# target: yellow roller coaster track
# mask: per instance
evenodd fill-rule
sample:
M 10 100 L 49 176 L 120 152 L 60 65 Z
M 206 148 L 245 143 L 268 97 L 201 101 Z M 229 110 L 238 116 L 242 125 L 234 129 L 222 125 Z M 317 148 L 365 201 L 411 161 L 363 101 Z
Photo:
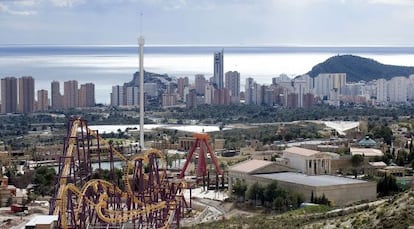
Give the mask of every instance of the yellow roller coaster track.
M 76 222 L 80 221 L 79 216 L 81 208 L 85 204 L 94 208 L 100 220 L 108 224 L 119 223 L 124 223 L 146 214 L 163 209 L 168 207 L 166 202 L 162 201 L 152 204 L 145 204 L 134 195 L 129 179 L 130 171 L 132 171 L 135 165 L 135 161 L 140 160 L 147 165 L 149 161 L 150 156 L 163 157 L 160 151 L 153 149 L 149 150 L 144 153 L 135 156 L 129 161 L 125 156 L 110 145 L 106 140 L 99 136 L 97 132 L 88 128 L 87 130 L 89 134 L 99 140 L 100 144 L 109 147 L 117 157 L 126 163 L 124 170 L 124 174 L 123 181 L 127 192 L 124 192 L 113 184 L 107 181 L 99 179 L 88 180 L 81 189 L 77 187 L 72 183 L 68 183 L 67 178 L 69 176 L 71 160 L 73 154 L 78 128 L 83 124 L 81 119 L 75 119 L 73 123 L 71 130 L 60 179 L 59 187 L 57 192 L 55 209 L 52 214 L 60 216 L 61 224 L 61 228 L 67 228 L 67 221 L 66 202 L 68 189 L 77 196 L 77 208 L 74 213 Z M 112 210 L 107 208 L 107 201 L 109 197 L 107 191 L 111 194 L 117 194 L 123 198 L 131 198 L 138 207 L 138 209 L 128 210 Z M 185 186 L 184 181 L 179 181 L 178 185 L 181 186 L 178 193 L 179 197 L 169 203 L 168 215 L 168 219 L 162 228 L 169 228 L 175 213 L 175 205 L 182 200 L 182 190 Z M 103 187 L 105 191 L 99 193 L 99 201 L 96 203 L 86 195 L 86 191 L 91 188 L 98 194 L 98 186 Z M 161 182 L 165 177 L 163 173 L 160 177 Z M 156 195 L 156 193 L 147 193 L 147 195 Z

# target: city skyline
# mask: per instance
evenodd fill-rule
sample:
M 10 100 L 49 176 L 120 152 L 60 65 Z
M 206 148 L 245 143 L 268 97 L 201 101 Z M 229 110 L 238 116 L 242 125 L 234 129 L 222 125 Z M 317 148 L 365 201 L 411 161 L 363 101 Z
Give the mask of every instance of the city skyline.
M 129 0 L 107 1 L 63 0 L 22 0 L 16 1 L 0 0 L 0 28 L 3 32 L 0 38 L 0 44 L 134 44 L 141 30 L 150 44 L 209 44 L 258 45 L 398 45 L 413 46 L 414 31 L 410 29 L 414 26 L 414 0 L 369 0 L 365 1 L 351 0 L 287 0 L 229 1 L 207 0 L 194 1 L 186 0 Z M 140 12 L 144 15 L 141 23 Z

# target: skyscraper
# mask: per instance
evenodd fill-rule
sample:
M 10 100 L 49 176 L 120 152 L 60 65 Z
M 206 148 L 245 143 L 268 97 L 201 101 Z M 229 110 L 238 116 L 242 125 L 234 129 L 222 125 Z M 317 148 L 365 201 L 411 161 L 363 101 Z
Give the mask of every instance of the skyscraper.
M 137 87 L 126 87 L 126 98 L 125 105 L 132 107 L 139 107 L 139 88 Z
M 48 110 L 49 106 L 48 91 L 43 89 L 37 91 L 37 105 L 36 110 L 40 111 L 44 111 Z
M 94 107 L 95 105 L 95 85 L 92 83 L 85 83 L 87 84 L 83 84 L 80 86 L 79 97 L 79 107 Z
M 204 76 L 205 75 L 200 74 L 196 74 L 198 75 L 195 75 L 195 89 L 198 95 L 204 95 L 205 88 L 206 84 L 206 80 Z
M 62 96 L 60 92 L 60 83 L 57 81 L 52 81 L 51 86 L 51 105 L 52 109 L 62 109 L 63 107 L 63 100 Z
M 225 73 L 225 88 L 227 88 L 229 90 L 231 103 L 239 103 L 240 101 L 240 73 L 236 71 L 230 71 Z
M 245 88 L 245 104 L 254 104 L 253 100 L 254 88 L 253 86 L 254 84 L 255 83 L 253 78 L 250 77 L 246 79 Z
M 17 91 L 18 93 L 17 86 L 17 79 L 14 77 L 8 77 L 1 79 L 1 113 L 16 113 L 17 111 Z
M 188 77 L 184 77 L 182 78 L 178 78 L 177 83 L 177 88 L 179 96 L 182 98 L 184 97 L 184 88 L 189 86 L 189 81 Z
M 35 88 L 34 81 L 33 77 L 29 76 L 27 76 L 19 78 L 19 99 L 18 112 L 28 114 L 26 113 L 31 113 L 34 111 L 35 95 Z
M 64 82 L 64 87 L 63 104 L 65 109 L 74 108 L 79 106 L 79 101 L 78 82 L 75 80 L 72 80 Z
M 124 92 L 124 87 L 122 86 L 117 85 L 112 87 L 111 100 L 111 105 L 114 106 L 121 106 L 125 105 L 124 100 L 125 102 L 124 97 L 125 93 Z
M 223 54 L 223 50 L 220 52 L 218 52 L 214 53 L 214 82 L 213 82 L 215 87 L 219 89 L 223 88 L 224 86 L 223 76 L 224 74 L 224 69 L 223 58 L 224 58 Z

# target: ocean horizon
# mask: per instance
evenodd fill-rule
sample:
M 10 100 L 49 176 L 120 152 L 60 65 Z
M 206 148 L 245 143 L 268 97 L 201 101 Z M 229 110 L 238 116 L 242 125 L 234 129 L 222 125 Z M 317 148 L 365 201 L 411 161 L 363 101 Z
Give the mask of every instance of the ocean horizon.
M 194 74 L 204 74 L 207 80 L 213 75 L 213 53 L 224 49 L 224 71 L 238 71 L 241 75 L 241 90 L 243 91 L 246 77 L 252 77 L 260 84 L 271 84 L 271 79 L 281 74 L 285 74 L 291 77 L 307 73 L 314 66 L 333 56 L 349 54 L 370 58 L 385 64 L 408 66 L 414 66 L 414 47 L 392 46 L 236 46 L 225 46 L 169 45 L 146 45 L 144 53 L 144 67 L 146 71 L 162 74 L 167 74 L 173 77 L 189 76 L 190 82 L 194 81 Z M 63 93 L 63 82 L 69 80 L 76 80 L 81 84 L 91 82 L 95 84 L 95 95 L 97 103 L 109 104 L 111 89 L 113 85 L 120 85 L 131 80 L 133 75 L 139 68 L 138 46 L 130 45 L 0 45 L 0 78 L 11 76 L 17 77 L 26 76 L 31 76 L 35 78 L 35 90 L 48 89 L 50 97 L 50 83 L 54 80 L 61 82 L 61 93 Z

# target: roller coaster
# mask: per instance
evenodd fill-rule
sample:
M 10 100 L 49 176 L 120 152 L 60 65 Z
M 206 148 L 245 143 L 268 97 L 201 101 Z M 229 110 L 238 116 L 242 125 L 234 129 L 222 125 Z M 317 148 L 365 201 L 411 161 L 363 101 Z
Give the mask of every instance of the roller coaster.
M 63 154 L 59 160 L 58 173 L 54 195 L 51 200 L 49 214 L 58 216 L 58 228 L 167 228 L 178 228 L 187 205 L 184 199 L 183 194 L 185 187 L 185 182 L 181 179 L 168 178 L 162 154 L 157 150 L 151 149 L 131 157 L 127 158 L 99 135 L 98 131 L 89 129 L 86 121 L 80 118 L 70 118 L 67 127 L 67 136 L 64 141 Z M 101 170 L 101 160 L 109 161 L 109 180 L 99 179 L 100 174 L 93 171 L 92 162 L 96 162 Z M 122 182 L 117 181 L 117 175 L 113 161 L 122 161 L 123 165 L 122 172 Z M 91 154 L 92 146 L 97 153 Z

